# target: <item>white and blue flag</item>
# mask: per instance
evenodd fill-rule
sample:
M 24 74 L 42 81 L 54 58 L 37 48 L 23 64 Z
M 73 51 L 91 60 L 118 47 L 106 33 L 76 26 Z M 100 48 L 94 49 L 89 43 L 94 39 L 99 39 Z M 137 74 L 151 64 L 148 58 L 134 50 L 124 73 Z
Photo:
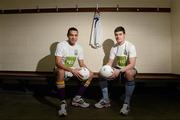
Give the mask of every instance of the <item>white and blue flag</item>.
M 96 49 L 101 47 L 102 45 L 102 41 L 101 43 L 102 39 L 102 29 L 101 24 L 100 13 L 99 12 L 95 12 L 95 14 L 93 20 L 92 31 L 91 29 L 90 43 L 91 47 L 92 47 Z

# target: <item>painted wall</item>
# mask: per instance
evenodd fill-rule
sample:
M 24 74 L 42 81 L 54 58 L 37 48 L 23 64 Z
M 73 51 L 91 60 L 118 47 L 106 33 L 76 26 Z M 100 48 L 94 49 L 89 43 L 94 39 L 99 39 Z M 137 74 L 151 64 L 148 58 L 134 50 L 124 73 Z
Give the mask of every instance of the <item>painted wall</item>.
M 85 53 L 85 60 L 90 69 L 94 71 L 98 71 L 102 65 L 104 60 L 106 63 L 109 49 L 113 42 L 115 42 L 113 32 L 115 28 L 120 25 L 125 26 L 127 34 L 126 39 L 136 45 L 138 55 L 137 62 L 137 67 L 139 71 L 144 73 L 148 72 L 153 73 L 168 73 L 172 72 L 171 67 L 172 63 L 171 56 L 171 13 L 132 13 L 126 12 L 122 13 L 108 12 L 101 13 L 103 29 L 103 39 L 104 43 L 102 48 L 98 49 L 92 49 L 88 44 L 89 42 L 93 16 L 94 13 L 60 13 L 38 14 L 24 14 L 4 15 L 0 15 L 0 70 L 36 71 L 34 70 L 45 71 L 51 71 L 53 67 L 54 63 L 54 56 L 53 56 L 56 44 L 61 41 L 66 39 L 66 33 L 69 27 L 74 26 L 78 28 L 80 33 L 78 42 L 83 46 Z M 8 2 L 2 1 L 1 8 L 24 8 L 22 7 L 29 8 L 39 4 L 39 6 L 54 6 L 55 3 L 50 2 L 50 0 L 45 0 L 46 2 L 39 0 L 37 2 L 34 0 L 28 2 L 28 3 L 21 0 L 16 0 L 16 3 L 10 5 Z M 122 6 L 142 6 L 169 7 L 170 3 L 169 0 L 147 1 L 149 0 L 137 0 L 136 2 L 131 0 L 121 0 Z M 78 3 L 78 6 L 82 7 L 86 6 L 96 6 L 96 2 L 93 2 L 89 0 L 85 3 L 79 0 L 70 4 L 69 5 L 69 1 L 62 1 L 61 4 L 56 0 L 55 1 L 64 7 L 73 7 L 75 3 Z M 120 2 L 117 0 L 113 0 L 112 2 L 100 0 L 98 5 L 105 6 L 115 6 Z
M 180 57 L 180 21 L 179 23 L 180 19 L 180 10 L 179 6 L 180 2 L 179 0 L 173 0 L 172 5 L 171 9 L 172 8 L 171 16 L 172 14 L 172 66 L 173 70 L 172 68 L 173 73 L 180 74 L 180 63 L 179 65 Z

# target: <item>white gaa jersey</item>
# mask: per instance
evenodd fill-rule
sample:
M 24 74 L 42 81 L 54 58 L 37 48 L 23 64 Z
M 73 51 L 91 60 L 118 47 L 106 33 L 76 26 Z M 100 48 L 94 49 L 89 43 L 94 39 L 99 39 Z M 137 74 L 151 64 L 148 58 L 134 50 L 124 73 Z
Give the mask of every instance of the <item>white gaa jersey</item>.
M 127 41 L 126 41 L 121 45 L 117 45 L 117 44 L 111 48 L 110 54 L 109 58 L 114 60 L 116 57 L 117 61 L 117 67 L 121 68 L 125 68 L 123 67 L 127 66 L 129 59 L 129 58 L 136 57 L 136 51 L 135 46 L 131 43 Z
M 83 54 L 83 50 L 81 46 L 77 44 L 77 43 L 73 46 L 70 45 L 66 39 L 65 41 L 63 41 L 57 44 L 57 47 L 55 52 L 55 56 L 58 56 L 62 57 L 63 61 L 63 64 L 68 67 L 73 67 L 74 63 L 75 63 L 76 59 L 80 60 L 84 59 Z

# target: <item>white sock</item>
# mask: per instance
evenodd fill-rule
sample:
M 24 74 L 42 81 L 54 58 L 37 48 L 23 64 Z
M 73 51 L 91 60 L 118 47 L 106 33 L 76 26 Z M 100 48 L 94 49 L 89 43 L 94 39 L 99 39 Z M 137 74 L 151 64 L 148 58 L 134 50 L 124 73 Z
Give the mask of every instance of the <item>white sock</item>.
M 127 109 L 128 108 L 128 104 L 123 104 L 123 109 Z
M 67 109 L 65 109 L 66 105 L 64 104 L 61 105 L 61 110 L 63 110 L 63 111 Z
M 106 87 L 102 89 L 103 99 L 107 102 L 109 102 L 108 89 L 107 87 Z

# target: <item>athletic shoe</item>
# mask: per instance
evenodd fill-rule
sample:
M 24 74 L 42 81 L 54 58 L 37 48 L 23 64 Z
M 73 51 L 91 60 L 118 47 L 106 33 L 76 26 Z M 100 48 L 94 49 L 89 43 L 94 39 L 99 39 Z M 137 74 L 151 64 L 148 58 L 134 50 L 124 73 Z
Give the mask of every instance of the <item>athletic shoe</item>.
M 101 99 L 97 104 L 96 102 L 95 107 L 98 108 L 102 108 L 106 107 L 106 108 L 111 106 L 110 103 L 110 101 L 106 101 L 103 99 Z
M 66 110 L 67 104 L 65 100 L 63 100 L 62 102 L 61 100 L 60 106 L 60 110 L 59 108 L 58 114 L 61 116 L 67 116 L 67 111 Z
M 72 105 L 78 107 L 78 106 L 84 108 L 86 108 L 90 106 L 88 102 L 87 104 L 81 97 L 82 96 L 75 96 L 72 101 Z
M 120 111 L 120 114 L 123 115 L 128 115 L 128 114 L 130 110 L 128 104 L 123 104 L 123 106 Z

